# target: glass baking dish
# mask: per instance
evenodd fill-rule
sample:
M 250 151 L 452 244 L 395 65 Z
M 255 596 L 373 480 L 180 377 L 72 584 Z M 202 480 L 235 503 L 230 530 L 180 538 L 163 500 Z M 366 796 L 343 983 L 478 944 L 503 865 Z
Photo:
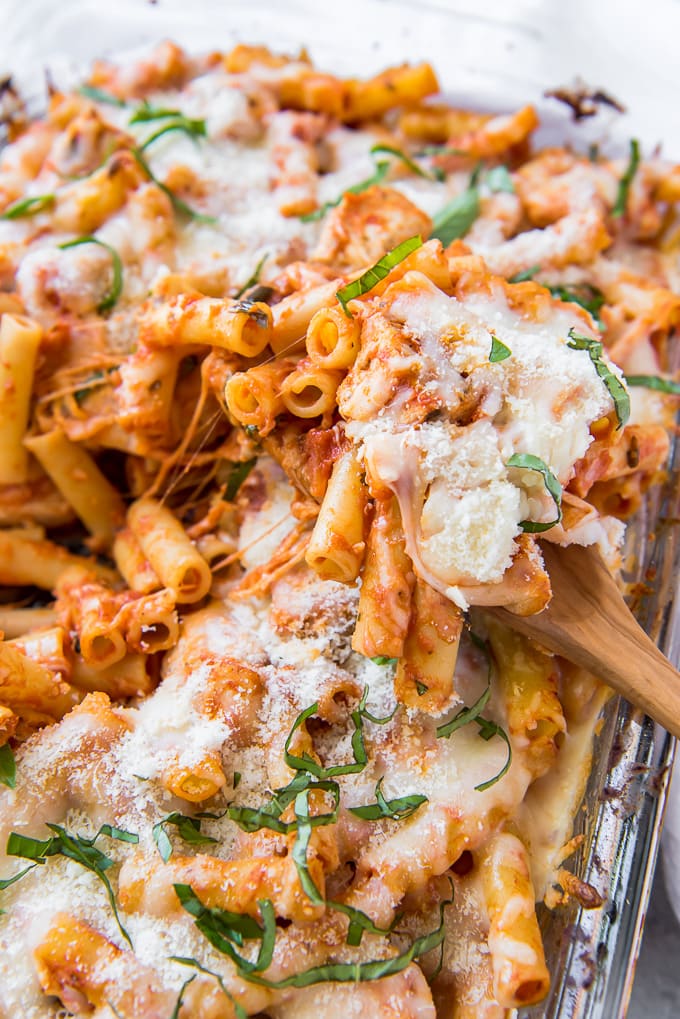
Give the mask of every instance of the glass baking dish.
M 654 5 L 666 28 L 643 50 L 638 41 L 647 37 L 648 5 L 627 9 L 625 22 L 615 0 L 576 0 L 569 5 L 536 0 L 457 2 L 455 8 L 444 0 L 347 0 L 333 8 L 302 0 L 228 0 L 192 0 L 190 8 L 180 0 L 118 0 L 111 6 L 96 0 L 74 0 L 57 6 L 48 0 L 3 0 L 4 25 L 0 45 L 0 73 L 7 73 L 39 106 L 45 68 L 57 83 L 66 84 L 95 58 L 128 52 L 169 37 L 190 50 L 227 49 L 237 42 L 264 43 L 281 52 L 296 52 L 303 44 L 321 69 L 364 76 L 401 61 L 430 60 L 448 96 L 470 108 L 504 110 L 532 101 L 542 119 L 538 142 L 570 139 L 582 150 L 595 140 L 615 150 L 635 134 L 647 150 L 660 141 L 680 138 L 680 109 L 670 101 L 675 40 L 680 32 L 680 6 L 670 0 L 656 0 Z M 522 1013 L 528 1019 L 612 1019 L 625 1014 L 655 865 L 675 742 L 658 726 L 617 698 L 609 701 L 577 827 L 587 835 L 577 862 L 577 874 L 604 894 L 603 907 L 585 912 L 575 902 L 552 913 L 542 909 L 541 921 L 553 982 L 547 1001 Z M 677 441 L 665 488 L 651 492 L 627 535 L 628 580 L 638 619 L 672 661 L 680 661 L 680 612 L 678 608 L 680 489 L 680 445 Z M 576 75 L 614 95 L 629 108 L 625 117 L 610 111 L 574 127 L 565 108 L 542 96 L 546 88 L 572 83 Z M 591 45 L 602 34 L 602 46 Z

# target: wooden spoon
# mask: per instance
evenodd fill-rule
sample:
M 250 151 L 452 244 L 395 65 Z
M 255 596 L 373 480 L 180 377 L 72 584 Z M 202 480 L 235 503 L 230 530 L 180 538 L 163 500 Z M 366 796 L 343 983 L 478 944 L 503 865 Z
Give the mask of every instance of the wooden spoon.
M 522 617 L 500 608 L 487 609 L 507 626 L 534 639 L 552 651 L 587 669 L 648 714 L 675 736 L 680 738 L 680 674 L 669 662 L 634 619 L 596 547 L 570 546 L 566 548 L 544 542 L 542 549 L 554 596 L 548 607 L 537 615 Z

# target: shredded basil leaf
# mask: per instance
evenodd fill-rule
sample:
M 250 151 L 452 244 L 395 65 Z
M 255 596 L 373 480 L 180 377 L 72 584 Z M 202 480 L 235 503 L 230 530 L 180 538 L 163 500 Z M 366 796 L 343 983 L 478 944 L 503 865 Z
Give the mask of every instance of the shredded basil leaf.
M 272 981 L 259 975 L 251 975 L 246 977 L 250 982 L 273 989 L 281 989 L 291 987 L 301 988 L 325 982 L 358 983 L 376 980 L 402 972 L 415 959 L 442 945 L 445 939 L 444 910 L 454 902 L 452 898 L 440 903 L 440 921 L 438 927 L 428 934 L 415 939 L 411 946 L 403 952 L 388 959 L 351 963 L 324 964 L 289 976 L 278 981 Z
M 420 681 L 415 680 L 415 684 L 418 695 L 421 696 L 425 695 L 428 691 L 428 686 Z
M 106 250 L 112 258 L 113 279 L 110 291 L 98 305 L 97 311 L 103 313 L 111 309 L 117 302 L 122 292 L 123 282 L 123 265 L 119 254 L 112 246 L 91 235 L 86 235 L 64 243 L 57 246 L 63 250 L 87 244 L 94 244 Z
M 390 800 L 386 800 L 382 792 L 382 784 L 385 777 L 381 777 L 376 784 L 375 791 L 376 803 L 358 807 L 352 807 L 348 808 L 350 812 L 365 820 L 375 820 L 385 817 L 395 820 L 404 820 L 411 816 L 419 807 L 423 803 L 428 802 L 428 798 L 420 794 L 414 794 Z
M 7 742 L 0 749 L 0 783 L 14 790 L 16 783 L 16 764 L 13 751 Z
M 337 207 L 342 201 L 346 194 L 359 194 L 367 190 L 371 187 L 381 184 L 386 178 L 390 168 L 390 161 L 377 161 L 374 173 L 369 177 L 347 188 L 337 199 L 325 202 L 322 206 L 312 212 L 303 215 L 299 217 L 302 222 L 309 222 L 316 221 L 324 217 L 327 212 L 332 208 Z
M 290 834 L 295 828 L 295 822 L 283 822 L 275 815 L 269 812 L 266 808 L 254 808 L 246 806 L 231 806 L 229 810 L 229 818 L 235 822 L 241 829 L 249 833 L 255 832 L 265 828 L 281 834 Z
M 562 301 L 576 304 L 588 311 L 600 329 L 603 325 L 598 313 L 605 302 L 605 298 L 600 290 L 588 284 L 571 286 L 563 285 L 546 285 L 552 295 Z
M 276 936 L 276 920 L 271 900 L 260 900 L 258 904 L 263 922 L 262 926 L 250 916 L 204 907 L 189 885 L 175 884 L 174 888 L 182 905 L 194 918 L 197 927 L 217 950 L 229 957 L 235 964 L 238 975 L 248 982 L 273 989 L 310 986 L 322 982 L 365 982 L 402 972 L 416 958 L 442 945 L 445 937 L 444 911 L 453 901 L 453 897 L 441 903 L 439 925 L 435 930 L 414 940 L 410 947 L 398 955 L 388 959 L 354 963 L 327 964 L 296 973 L 277 981 L 270 980 L 260 974 L 270 965 Z M 262 941 L 257 959 L 254 963 L 240 955 L 234 946 L 241 946 L 244 939 Z M 371 930 L 372 921 L 359 911 L 346 906 L 350 920 L 350 928 Z M 224 990 L 222 982 L 217 975 L 190 958 L 171 957 L 173 961 L 187 965 L 214 976 Z M 300 819 L 304 822 L 306 811 L 300 811 Z M 302 842 L 309 837 L 306 830 Z M 371 925 L 362 928 L 364 921 Z M 335 907 L 345 904 L 335 903 Z
M 139 835 L 104 823 L 94 837 L 93 842 L 102 835 L 107 836 L 115 840 L 133 844 L 139 844 Z
M 200 972 L 215 978 L 222 991 L 229 1000 L 234 1008 L 236 1019 L 248 1019 L 247 1013 L 243 1007 L 238 1003 L 226 987 L 221 976 L 217 973 L 203 966 L 196 959 L 184 957 L 170 956 L 170 961 L 174 961 L 182 965 L 190 966 L 196 969 Z
M 267 969 L 271 965 L 276 934 L 276 918 L 271 900 L 258 900 L 258 905 L 262 919 L 262 925 L 247 914 L 240 914 L 218 908 L 209 908 L 203 905 L 190 886 L 185 884 L 173 884 L 174 889 L 183 908 L 194 917 L 196 926 L 217 950 L 226 955 L 235 963 L 239 975 L 249 980 L 254 974 Z M 253 962 L 239 954 L 234 946 L 242 947 L 244 940 L 260 940 L 257 959 Z
M 142 100 L 141 105 L 134 111 L 129 121 L 130 125 L 147 122 L 160 119 L 174 118 L 183 116 L 182 111 L 176 108 L 170 108 L 152 107 L 147 100 Z
M 179 131 L 187 135 L 194 140 L 199 137 L 206 136 L 205 121 L 193 120 L 182 117 L 175 120 L 170 121 L 159 128 L 154 132 L 139 145 L 140 151 L 144 151 L 155 141 L 166 134 L 175 131 Z
M 183 132 L 193 139 L 206 136 L 206 121 L 202 119 L 194 119 L 186 117 L 180 109 L 168 109 L 152 107 L 145 100 L 140 107 L 135 111 L 129 121 L 130 125 L 151 122 L 157 120 L 164 120 L 169 121 L 157 130 L 139 146 L 140 151 L 144 151 L 150 144 L 167 132 L 178 130 Z
M 142 105 L 135 111 L 129 121 L 130 125 L 150 122 L 156 120 L 167 119 L 175 122 L 171 129 L 180 128 L 193 135 L 206 136 L 206 121 L 202 119 L 192 119 L 187 117 L 178 109 L 152 107 L 144 100 Z M 146 141 L 142 147 L 146 147 L 153 138 Z
M 491 677 L 492 661 L 490 647 L 488 641 L 473 631 L 469 629 L 469 637 L 470 641 L 484 656 L 487 662 L 489 682 Z
M 240 304 L 246 304 L 250 306 L 261 303 L 268 304 L 275 292 L 273 287 L 261 284 L 258 284 L 249 289 L 248 296 L 237 302 Z M 264 327 L 264 320 L 260 319 L 258 323 Z M 264 314 L 260 312 L 257 314 Z
M 476 186 L 471 186 L 446 204 L 433 218 L 433 228 L 429 239 L 438 238 L 446 248 L 454 239 L 463 237 L 480 214 L 479 194 Z
M 44 840 L 40 840 L 17 833 L 13 832 L 9 836 L 6 849 L 7 855 L 12 855 L 34 860 L 39 864 L 43 864 L 46 856 L 56 854 L 49 852 L 54 840 L 50 838 Z
M 47 823 L 47 827 L 56 834 L 48 840 L 37 840 L 11 833 L 7 845 L 7 854 L 31 859 L 43 864 L 48 856 L 61 855 L 68 857 L 94 873 L 103 883 L 119 929 L 122 935 L 132 948 L 132 942 L 119 917 L 112 887 L 105 873 L 113 864 L 113 860 L 96 848 L 94 844 L 98 835 L 91 839 L 71 835 L 62 826 Z
M 251 833 L 264 828 L 283 834 L 289 834 L 296 830 L 297 821 L 284 822 L 280 820 L 281 815 L 288 806 L 295 801 L 300 792 L 306 790 L 318 790 L 329 793 L 333 797 L 334 805 L 329 813 L 315 815 L 311 821 L 312 827 L 328 825 L 337 821 L 340 798 L 340 789 L 336 781 L 323 779 L 316 782 L 308 772 L 300 771 L 286 787 L 274 790 L 269 801 L 259 808 L 244 806 L 230 806 L 227 811 L 228 816 L 245 831 Z
M 339 198 L 335 202 L 329 203 L 331 207 L 338 205 L 342 200 L 345 194 L 359 194 L 373 186 L 381 184 L 388 174 L 390 167 L 389 161 L 379 160 L 375 164 L 375 172 L 368 178 L 358 183 L 347 188 Z
M 154 841 L 164 862 L 168 862 L 172 854 L 173 850 L 172 843 L 166 831 L 163 822 L 154 825 L 152 831 Z
M 106 825 L 102 826 L 95 836 L 91 838 L 70 834 L 60 825 L 48 823 L 46 825 L 54 834 L 46 840 L 40 840 L 12 832 L 8 839 L 6 850 L 7 854 L 32 860 L 39 864 L 44 864 L 47 858 L 58 855 L 66 856 L 97 875 L 104 885 L 116 922 L 121 934 L 132 948 L 132 943 L 129 935 L 120 920 L 112 887 L 105 872 L 114 865 L 114 861 L 99 850 L 94 844 L 101 835 L 108 835 L 119 840 L 134 842 L 139 840 L 137 835 Z
M 0 891 L 4 890 L 25 876 L 30 871 L 34 869 L 39 864 L 35 863 L 32 863 L 11 877 L 4 879 L 0 879 Z
M 471 707 L 462 709 L 458 712 L 454 718 L 438 727 L 436 731 L 437 738 L 448 738 L 456 731 L 472 721 L 476 721 L 481 714 L 489 700 L 491 691 L 488 685 L 480 696 Z
M 53 204 L 55 200 L 55 194 L 46 194 L 29 197 L 15 202 L 9 205 L 0 215 L 0 219 L 11 220 L 32 216 L 44 210 Z
M 79 388 L 73 391 L 73 396 L 77 404 L 81 406 L 88 397 L 100 387 L 95 384 L 101 382 L 103 383 L 107 381 L 107 375 L 118 370 L 118 366 L 114 366 L 104 370 L 97 370 L 83 380 L 83 385 Z
M 296 828 L 296 839 L 292 851 L 292 855 L 301 885 L 311 902 L 316 905 L 325 905 L 325 900 L 317 888 L 309 871 L 307 852 L 313 829 L 309 812 L 309 790 L 304 790 L 297 794 L 294 807 Z
M 316 221 L 322 218 L 330 209 L 338 206 L 346 194 L 360 194 L 373 186 L 381 184 L 386 178 L 390 168 L 390 160 L 375 160 L 375 171 L 370 177 L 346 189 L 337 199 L 326 202 L 317 209 L 300 217 L 301 221 L 306 222 Z M 375 144 L 370 151 L 374 158 L 381 153 L 398 159 L 414 173 L 427 179 L 442 180 L 444 175 L 437 168 L 430 174 L 422 168 L 409 156 L 398 148 L 384 144 Z
M 680 382 L 676 382 L 659 376 L 651 375 L 625 375 L 626 382 L 629 386 L 646 388 L 667 394 L 674 395 L 680 395 Z
M 353 299 L 369 292 L 379 283 L 388 276 L 390 271 L 414 251 L 421 247 L 423 242 L 421 236 L 415 236 L 406 240 L 387 253 L 373 266 L 367 270 L 357 279 L 346 285 L 336 292 L 336 296 L 347 316 L 352 317 L 348 307 L 348 302 Z
M 116 96 L 111 93 L 99 88 L 87 85 L 82 85 L 76 90 L 83 96 L 97 102 L 122 108 L 127 105 L 125 101 Z
M 252 274 L 241 288 L 236 292 L 235 297 L 236 299 L 240 298 L 245 293 L 257 284 L 259 281 L 262 270 L 265 263 L 269 257 L 269 253 L 265 253 L 258 262 Z
M 568 345 L 571 349 L 587 351 L 598 375 L 602 380 L 612 398 L 618 422 L 617 431 L 625 424 L 630 414 L 630 400 L 625 388 L 619 379 L 602 359 L 603 346 L 601 342 L 579 334 L 572 328 L 568 332 L 569 340 Z
M 484 176 L 484 182 L 492 193 L 496 193 L 500 192 L 511 193 L 515 191 L 512 177 L 506 165 L 499 165 L 488 170 Z
M 417 175 L 427 179 L 437 179 L 434 175 L 430 175 L 422 168 L 409 156 L 401 150 L 392 146 L 381 144 L 376 144 L 370 150 L 372 155 L 385 154 L 394 157 L 399 160 L 409 169 Z
M 184 993 L 186 989 L 196 978 L 196 974 L 194 974 L 185 981 L 179 991 L 175 1006 L 169 1019 L 179 1019 L 179 1013 L 184 1001 Z
M 490 363 L 498 363 L 510 357 L 513 352 L 494 335 L 492 335 L 492 343 L 489 358 Z
M 445 145 L 430 145 L 422 148 L 414 153 L 415 158 L 430 157 L 435 157 L 458 156 L 469 158 L 469 154 L 459 149 L 449 147 Z M 436 181 L 443 182 L 446 180 L 446 171 L 440 166 L 434 165 L 431 170 L 432 175 Z
M 206 811 L 197 812 L 194 816 L 197 818 L 201 819 L 220 820 L 227 816 L 228 808 L 221 813 L 217 813 Z
M 475 786 L 475 791 L 483 791 L 489 788 L 497 782 L 506 774 L 510 767 L 512 759 L 512 750 L 509 738 L 501 726 L 489 719 L 484 718 L 481 713 L 489 699 L 491 691 L 490 683 L 491 673 L 491 655 L 486 650 L 489 663 L 489 675 L 486 689 L 473 705 L 469 708 L 463 709 L 450 721 L 437 728 L 436 733 L 437 738 L 449 738 L 456 730 L 473 721 L 478 726 L 480 737 L 487 741 L 494 736 L 498 736 L 507 744 L 507 759 L 502 769 L 490 779 Z
M 367 720 L 379 725 L 387 724 L 395 715 L 398 705 L 390 715 L 384 718 L 376 717 L 365 708 L 369 689 L 366 685 L 358 706 L 350 715 L 355 729 L 351 741 L 354 758 L 354 764 L 339 765 L 326 768 L 317 763 L 312 757 L 305 752 L 299 757 L 290 752 L 290 745 L 296 730 L 318 711 L 318 701 L 313 704 L 298 715 L 284 745 L 284 762 L 292 769 L 299 772 L 307 772 L 319 779 L 326 779 L 341 775 L 360 773 L 368 762 L 363 737 L 363 721 Z
M 436 738 L 449 738 L 454 732 L 478 718 L 488 702 L 491 692 L 491 682 L 493 666 L 493 660 L 488 642 L 471 631 L 469 635 L 471 641 L 484 656 L 487 664 L 487 681 L 485 689 L 471 707 L 461 709 L 450 721 L 439 726 L 436 730 Z
M 79 181 L 84 180 L 90 177 L 98 170 L 107 164 L 109 160 L 118 147 L 115 141 L 111 141 L 107 146 L 104 154 L 98 163 L 92 169 L 88 169 L 80 173 L 70 174 L 66 174 L 60 173 L 59 176 L 68 181 Z
M 213 909 L 204 905 L 189 885 L 183 884 L 174 884 L 174 889 L 184 909 L 196 918 L 203 918 L 207 914 L 214 913 L 213 919 L 216 927 L 227 932 L 227 936 L 241 946 L 245 940 L 262 940 L 263 934 L 263 928 L 256 919 L 247 914 L 237 913 L 217 907 Z
M 374 656 L 370 658 L 373 663 L 380 666 L 388 666 L 397 665 L 398 659 L 380 655 L 378 656 Z
M 571 285 L 561 284 L 555 285 L 540 283 L 555 297 L 565 302 L 577 304 L 589 312 L 598 327 L 602 329 L 602 323 L 598 313 L 605 302 L 605 297 L 599 289 L 587 283 Z M 508 283 L 520 283 L 533 279 L 540 270 L 541 266 L 537 264 L 527 269 L 517 273 L 508 279 Z
M 158 186 L 168 197 L 175 211 L 185 215 L 199 223 L 210 224 L 214 224 L 216 221 L 215 217 L 197 212 L 193 209 L 154 175 L 140 148 L 134 146 L 130 151 L 140 167 L 146 173 L 150 180 Z
M 201 819 L 185 815 L 178 812 L 172 812 L 153 826 L 152 833 L 154 841 L 164 862 L 167 862 L 172 854 L 172 845 L 166 830 L 167 825 L 175 827 L 181 838 L 186 842 L 193 845 L 217 844 L 217 839 L 201 834 Z
M 358 758 L 353 739 L 352 745 L 356 762 L 352 765 L 340 766 L 342 770 L 326 769 L 305 752 L 300 756 L 290 753 L 290 745 L 295 731 L 317 712 L 320 705 L 316 702 L 299 714 L 286 740 L 284 747 L 284 761 L 286 765 L 297 771 L 308 772 L 318 778 L 328 778 L 338 774 L 357 773 L 363 770 L 367 762 L 367 758 L 362 739 Z M 355 737 L 359 730 L 355 729 Z
M 484 166 L 483 160 L 479 160 L 476 164 L 470 176 L 468 187 L 470 190 L 478 188 Z
M 547 522 L 539 522 L 528 520 L 520 521 L 520 525 L 525 532 L 532 533 L 541 533 L 550 529 L 560 523 L 562 519 L 561 501 L 562 497 L 562 486 L 553 473 L 543 460 L 531 454 L 525 453 L 520 453 L 512 455 L 506 463 L 506 467 L 531 470 L 541 474 L 546 489 L 552 498 L 555 505 L 556 515 L 554 520 Z
M 256 458 L 234 464 L 228 479 L 224 497 L 226 501 L 232 502 L 237 494 L 241 486 L 252 470 L 256 462 Z
M 426 146 L 414 153 L 417 158 L 431 156 L 443 156 L 452 155 L 469 157 L 469 153 L 464 150 L 450 147 L 445 144 L 434 144 Z
M 93 860 L 108 859 L 94 846 L 97 839 L 103 835 L 122 841 L 137 844 L 140 838 L 137 834 L 113 827 L 107 824 L 102 825 L 94 837 L 73 836 L 60 826 L 46 823 L 47 827 L 54 831 L 57 835 L 44 840 L 37 839 L 13 832 L 9 835 L 6 851 L 8 855 L 14 855 L 34 860 L 43 865 L 46 858 L 57 855 L 69 855 L 63 851 L 62 840 L 65 844 L 76 843 L 84 853 L 93 850 L 90 854 Z M 113 865 L 113 861 L 109 860 L 103 870 Z
M 433 971 L 427 975 L 426 979 L 429 985 L 432 986 L 437 978 L 440 974 L 443 967 L 444 957 L 444 944 L 442 943 L 440 947 L 438 963 Z
M 379 928 L 364 912 L 346 904 L 332 900 L 326 900 L 319 891 L 309 871 L 307 852 L 314 824 L 318 817 L 309 814 L 309 789 L 299 792 L 295 800 L 296 838 L 292 852 L 292 856 L 302 888 L 314 905 L 324 905 L 347 916 L 350 921 L 346 943 L 353 946 L 360 945 L 364 931 L 379 935 L 388 935 L 394 928 Z
M 394 717 L 400 704 L 395 704 L 394 708 L 388 716 L 380 717 L 374 715 L 365 708 L 369 690 L 368 684 L 364 688 L 357 712 L 361 717 L 379 725 L 384 725 L 390 722 Z
M 237 789 L 241 781 L 242 776 L 240 772 L 234 772 L 233 781 L 233 787 L 235 791 Z
M 228 310 L 233 314 L 242 313 L 249 315 L 259 328 L 268 328 L 269 324 L 269 320 L 266 314 L 260 309 L 255 306 L 260 302 L 249 299 L 243 299 L 230 306 Z
M 508 282 L 514 284 L 528 281 L 533 279 L 537 272 L 539 272 L 541 267 L 537 264 L 530 267 L 515 274 L 508 278 Z
M 475 720 L 480 730 L 479 735 L 486 741 L 490 740 L 493 736 L 497 736 L 503 740 L 506 744 L 507 750 L 507 756 L 506 761 L 502 769 L 494 776 L 490 779 L 474 787 L 476 791 L 483 791 L 491 787 L 505 775 L 511 766 L 512 758 L 512 749 L 508 735 L 502 727 L 493 721 L 478 716 Z
M 630 139 L 630 152 L 629 161 L 623 175 L 619 181 L 616 200 L 612 212 L 612 217 L 620 217 L 625 214 L 630 188 L 634 177 L 640 162 L 640 154 L 639 143 L 637 139 Z
M 84 402 L 98 387 L 90 385 L 89 383 L 103 381 L 106 377 L 104 371 L 98 370 L 90 375 L 85 381 L 88 384 L 74 391 L 73 396 L 77 404 L 81 406 Z

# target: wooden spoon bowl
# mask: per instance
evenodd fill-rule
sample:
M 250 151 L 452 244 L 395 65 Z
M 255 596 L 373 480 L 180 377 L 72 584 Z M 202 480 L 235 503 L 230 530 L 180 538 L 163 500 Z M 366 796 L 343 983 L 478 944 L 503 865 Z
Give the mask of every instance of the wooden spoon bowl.
M 521 617 L 501 608 L 487 609 L 506 625 L 542 644 L 550 650 L 587 669 L 653 718 L 680 739 L 680 675 L 635 620 L 596 547 L 569 546 L 565 548 L 545 542 L 542 549 L 554 596 L 548 607 L 537 615 Z

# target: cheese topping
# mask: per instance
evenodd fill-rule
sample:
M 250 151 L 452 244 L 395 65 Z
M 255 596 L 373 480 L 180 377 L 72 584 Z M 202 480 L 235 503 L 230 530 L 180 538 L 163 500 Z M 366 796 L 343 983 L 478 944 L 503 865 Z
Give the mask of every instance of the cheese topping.
M 587 353 L 569 348 L 569 328 L 582 328 L 577 317 L 558 308 L 541 322 L 528 321 L 512 310 L 500 292 L 486 297 L 474 294 L 460 300 L 431 287 L 398 294 L 389 306 L 389 316 L 421 350 L 420 372 L 423 392 L 434 394 L 443 417 L 409 425 L 398 395 L 369 420 L 349 421 L 346 431 L 359 446 L 373 482 L 391 488 L 398 497 L 403 521 L 407 521 L 408 550 L 424 578 L 465 608 L 468 603 L 461 588 L 475 584 L 500 582 L 511 563 L 523 520 L 552 520 L 555 508 L 541 480 L 533 483 L 506 464 L 515 453 L 528 453 L 541 459 L 565 487 L 592 440 L 590 425 L 611 411 L 612 402 Z M 497 364 L 488 361 L 494 335 L 511 351 L 511 355 Z M 467 425 L 456 421 L 474 407 L 474 419 Z M 345 386 L 352 388 L 352 372 Z
M 658 159 L 642 166 L 618 216 L 622 165 L 557 149 L 521 158 L 537 119 L 531 106 L 496 119 L 428 102 L 437 84 L 430 66 L 393 68 L 367 82 L 337 79 L 254 46 L 194 59 L 167 42 L 148 58 L 123 68 L 98 64 L 89 91 L 53 94 L 44 120 L 8 125 L 16 139 L 0 154 L 0 399 L 4 413 L 0 526 L 3 620 L 20 638 L 0 641 L 0 1019 L 96 1015 L 98 1019 L 203 1019 L 244 1013 L 286 1019 L 333 1015 L 434 1019 L 438 1013 L 496 1014 L 547 994 L 549 978 L 532 900 L 556 903 L 604 693 L 595 681 L 534 647 L 471 606 L 507 604 L 515 611 L 540 611 L 551 595 L 537 536 L 564 544 L 597 542 L 611 559 L 621 540 L 624 516 L 663 462 L 669 440 L 655 418 L 669 403 L 661 394 L 634 394 L 635 427 L 617 429 L 610 387 L 626 372 L 660 374 L 680 312 L 668 264 L 668 169 Z M 605 354 L 572 347 L 573 331 L 598 343 L 600 323 Z M 9 603 L 30 603 L 44 589 L 46 607 L 15 611 Z M 25 853 L 36 865 L 13 884 Z M 541 283 L 512 283 L 520 273 Z M 354 298 L 335 300 L 352 283 Z

